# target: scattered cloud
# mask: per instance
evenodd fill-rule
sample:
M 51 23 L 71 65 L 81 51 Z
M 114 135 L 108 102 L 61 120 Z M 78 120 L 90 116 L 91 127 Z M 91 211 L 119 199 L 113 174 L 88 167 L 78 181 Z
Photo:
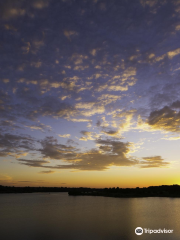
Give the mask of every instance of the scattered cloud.
M 82 131 L 80 132 L 83 136 L 80 138 L 78 139 L 84 141 L 90 140 L 94 140 L 96 136 L 97 138 L 98 135 L 97 134 L 92 132 L 86 131 Z
M 90 122 L 91 124 L 91 120 L 87 119 L 81 119 L 83 118 L 77 119 L 73 118 L 69 118 L 67 119 L 73 122 Z
M 71 38 L 78 35 L 79 34 L 75 31 L 69 30 L 64 30 L 64 36 L 68 38 L 69 41 L 71 41 Z
M 49 161 L 41 160 L 32 160 L 22 159 L 18 159 L 19 163 L 23 165 L 25 165 L 31 167 L 43 167 L 43 164 L 49 163 Z
M 133 147 L 130 141 L 133 137 L 134 132 L 148 131 L 148 134 L 152 134 L 156 131 L 177 134 L 170 136 L 160 137 L 160 139 L 171 140 L 179 140 L 180 124 L 180 102 L 178 98 L 180 90 L 179 77 L 180 66 L 179 61 L 180 54 L 179 41 L 179 23 L 180 1 L 150 0 L 128 1 L 119 1 L 115 4 L 105 0 L 82 1 L 83 10 L 74 1 L 68 0 L 59 1 L 39 0 L 26 1 L 22 0 L 9 0 L 0 2 L 0 18 L 2 22 L 2 39 L 0 47 L 2 51 L 1 62 L 0 97 L 0 131 L 0 157 L 6 157 L 17 158 L 17 162 L 26 166 L 46 168 L 42 173 L 53 173 L 55 169 L 96 170 L 105 170 L 113 166 L 135 166 L 143 168 L 158 167 L 168 167 L 170 163 L 159 156 L 147 157 L 140 160 L 130 156 Z M 69 134 L 60 131 L 58 126 L 68 130 Z M 31 135 L 21 134 L 25 131 Z M 78 144 L 72 139 L 77 139 Z M 43 19 L 49 19 L 48 23 Z M 53 160 L 57 162 L 53 166 Z M 60 138 L 56 139 L 57 134 Z M 126 138 L 128 142 L 124 142 Z
M 109 94 L 102 94 L 101 96 L 96 99 L 99 100 L 101 104 L 103 103 L 105 105 L 109 104 L 113 102 L 117 102 L 116 101 L 121 99 L 121 96 Z
M 81 109 L 92 109 L 92 108 L 95 104 L 95 102 L 86 102 L 88 103 L 80 102 L 82 103 L 77 103 L 76 106 L 76 108 Z
M 5 83 L 9 83 L 9 79 L 3 79 L 4 84 Z
M 47 131 L 45 130 L 51 131 L 52 129 L 52 127 L 48 125 L 46 125 L 42 123 L 37 123 L 37 125 L 25 125 L 25 127 L 30 128 L 32 130 L 39 130 L 43 132 Z
M 78 150 L 71 146 L 62 145 L 57 143 L 57 140 L 51 137 L 46 137 L 42 142 L 43 148 L 40 150 L 43 156 L 47 158 L 55 159 L 59 160 L 63 160 L 69 164 L 57 165 L 54 166 L 50 165 L 43 165 L 49 163 L 49 161 L 41 160 L 31 160 L 19 159 L 18 161 L 22 164 L 27 165 L 31 167 L 42 167 L 52 169 L 67 169 L 90 170 L 105 170 L 112 166 L 132 166 L 137 165 L 139 161 L 132 158 L 126 156 L 130 152 L 130 148 L 133 143 L 125 143 L 120 141 L 116 141 L 107 139 L 105 140 L 99 139 L 95 140 L 98 147 L 97 149 L 92 149 L 88 151 L 79 153 Z M 89 136 L 89 133 L 83 132 L 84 136 Z
M 167 106 L 166 106 L 161 109 L 151 112 L 148 118 L 148 124 L 154 129 L 156 129 L 173 132 L 180 132 L 180 111 L 177 111 Z M 172 106 L 178 106 L 178 102 L 174 103 L 173 102 Z
M 114 137 L 118 135 L 119 135 L 119 130 L 109 130 L 107 131 L 100 131 L 103 133 L 110 136 L 114 136 Z
M 26 156 L 29 151 L 35 150 L 34 143 L 35 143 L 35 139 L 27 135 L 18 135 L 6 133 L 4 134 L 0 134 L 0 148 L 1 152 L 0 153 L 0 157 L 8 156 L 8 155 L 12 156 L 11 155 L 17 158 L 21 156 Z
M 141 166 L 139 167 L 144 168 L 154 168 L 158 167 L 159 168 L 164 167 L 168 167 L 170 163 L 168 162 L 164 162 L 164 158 L 163 160 L 161 156 L 154 156 L 152 157 L 143 157 L 143 161 L 140 162 Z
M 71 135 L 70 134 L 66 134 L 62 135 L 58 134 L 59 137 L 68 138 L 70 138 Z
M 154 58 L 154 56 L 151 57 L 151 58 L 154 62 L 158 62 L 164 60 L 166 57 L 170 59 L 171 60 L 176 56 L 180 54 L 180 48 L 177 48 L 177 49 L 170 51 L 169 51 L 166 53 L 160 56 Z
M 47 7 L 48 7 L 49 3 L 48 4 L 49 0 L 36 0 L 32 2 L 32 6 L 37 9 L 41 9 Z
M 41 174 L 50 174 L 56 172 L 54 171 L 48 170 L 50 171 L 44 171 L 38 172 Z
M 77 149 L 71 145 L 67 146 L 63 144 L 59 144 L 57 140 L 53 137 L 46 137 L 45 139 L 40 141 L 42 148 L 40 149 L 39 150 L 43 156 L 50 159 L 65 160 L 74 160 L 77 156 Z

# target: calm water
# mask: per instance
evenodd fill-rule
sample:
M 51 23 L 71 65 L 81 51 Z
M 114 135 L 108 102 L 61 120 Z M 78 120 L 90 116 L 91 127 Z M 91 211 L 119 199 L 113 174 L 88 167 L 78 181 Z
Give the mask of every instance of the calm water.
M 82 196 L 75 197 L 70 196 L 66 193 L 35 193 L 31 194 L 8 194 L 0 195 L 0 239 L 5 240 L 82 240 L 119 240 L 154 239 L 163 240 L 167 239 L 174 240 L 180 240 L 180 199 L 162 198 L 135 198 L 129 199 Z M 174 229 L 174 234 L 144 234 L 140 236 L 135 235 L 134 229 L 137 227 L 156 229 Z

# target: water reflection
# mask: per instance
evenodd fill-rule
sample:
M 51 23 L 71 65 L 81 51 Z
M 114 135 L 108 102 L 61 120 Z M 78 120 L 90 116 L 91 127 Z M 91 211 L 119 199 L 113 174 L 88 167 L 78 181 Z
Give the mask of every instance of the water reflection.
M 79 240 L 83 239 L 88 240 L 100 240 L 117 240 L 147 239 L 160 240 L 168 239 L 175 240 L 180 238 L 180 217 L 178 214 L 180 210 L 180 199 L 162 198 L 132 198 L 126 199 L 102 197 L 81 196 L 75 197 L 66 195 L 68 193 L 36 194 L 12 194 L 0 196 L 0 224 L 1 239 L 36 240 L 57 240 L 61 239 L 72 240 Z M 174 234 L 144 234 L 140 236 L 135 235 L 135 228 L 139 226 L 143 228 L 160 229 L 174 229 Z

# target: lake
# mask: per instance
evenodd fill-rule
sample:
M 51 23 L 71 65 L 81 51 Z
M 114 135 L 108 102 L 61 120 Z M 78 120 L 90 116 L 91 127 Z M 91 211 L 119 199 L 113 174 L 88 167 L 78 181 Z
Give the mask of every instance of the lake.
M 5 240 L 82 240 L 135 240 L 137 239 L 180 240 L 180 198 L 116 198 L 104 197 L 82 196 L 68 196 L 68 193 L 31 193 L 29 194 L 0 194 L 0 239 Z M 173 233 L 144 233 L 140 236 L 135 234 L 135 227 L 140 227 L 148 229 L 168 229 L 173 230 Z

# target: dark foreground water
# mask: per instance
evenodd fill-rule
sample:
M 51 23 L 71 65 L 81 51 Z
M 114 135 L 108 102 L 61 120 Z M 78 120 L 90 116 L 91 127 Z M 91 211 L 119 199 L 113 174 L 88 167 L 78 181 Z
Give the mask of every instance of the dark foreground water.
M 180 199 L 164 198 L 131 198 L 127 199 L 103 197 L 79 196 L 70 196 L 66 193 L 33 193 L 29 194 L 0 194 L 0 239 L 5 240 L 82 240 L 125 240 L 148 239 L 159 240 L 163 239 L 176 240 L 180 240 Z M 154 229 L 164 228 L 173 230 L 173 234 L 158 233 L 154 234 L 143 233 L 140 237 L 135 234 L 135 227 Z

